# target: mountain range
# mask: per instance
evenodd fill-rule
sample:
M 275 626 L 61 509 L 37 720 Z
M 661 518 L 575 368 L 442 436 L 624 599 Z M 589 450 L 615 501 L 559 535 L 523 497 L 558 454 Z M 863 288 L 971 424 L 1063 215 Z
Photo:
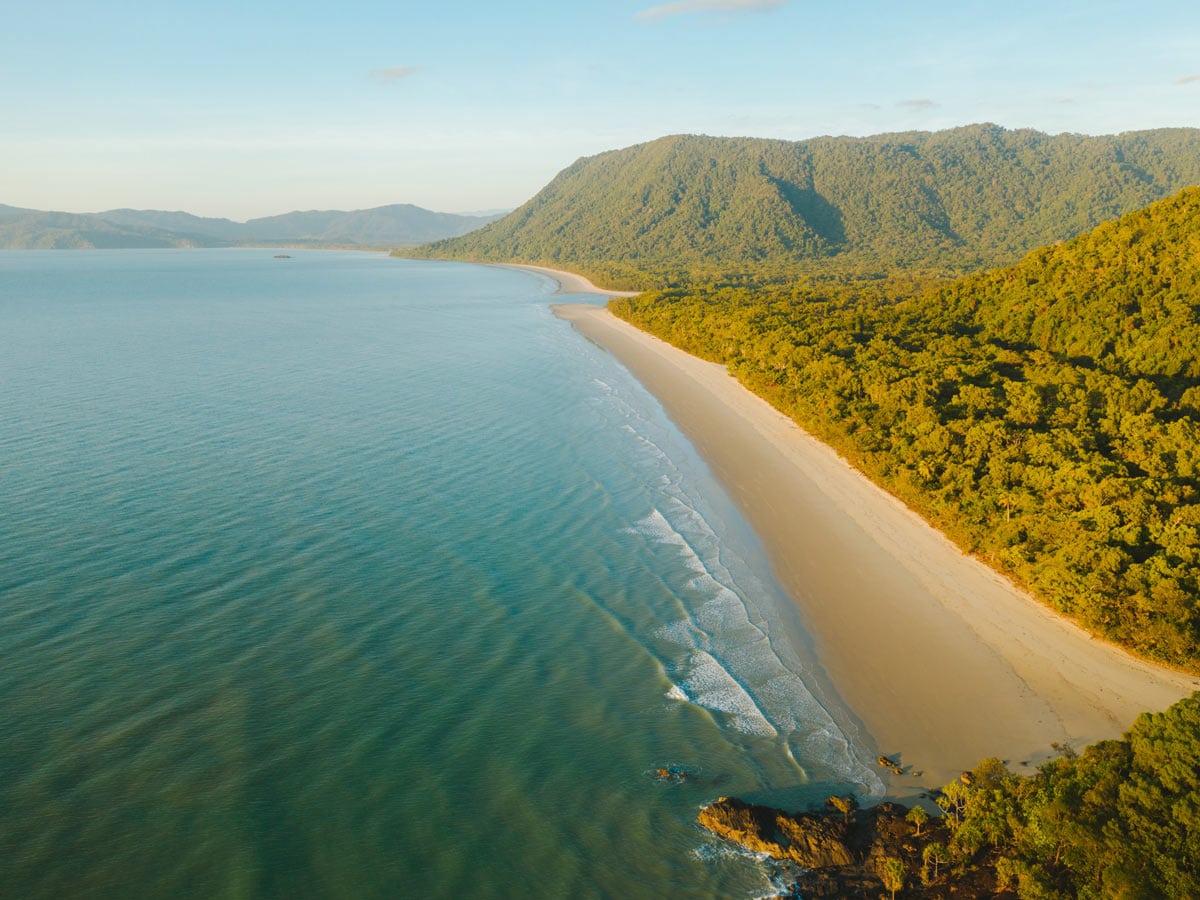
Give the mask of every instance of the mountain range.
M 43 211 L 0 205 L 0 248 L 16 249 L 204 247 L 276 243 L 385 248 L 418 244 L 467 233 L 492 221 L 499 216 L 472 216 L 435 212 L 408 204 L 398 204 L 353 211 L 301 211 L 238 222 L 222 218 L 203 218 L 184 212 L 120 209 L 90 214 Z
M 825 267 L 881 272 L 913 267 L 963 272 L 1014 261 L 1033 248 L 1065 239 L 1200 182 L 1200 130 L 1183 128 L 1133 132 L 1107 136 L 1059 135 L 980 124 L 943 131 L 886 134 L 863 138 L 824 137 L 801 141 L 676 135 L 578 160 L 512 214 L 465 236 L 440 241 L 403 255 L 480 260 L 542 262 L 637 281 L 636 273 L 723 272 Z M 640 287 L 663 281 L 642 277 Z

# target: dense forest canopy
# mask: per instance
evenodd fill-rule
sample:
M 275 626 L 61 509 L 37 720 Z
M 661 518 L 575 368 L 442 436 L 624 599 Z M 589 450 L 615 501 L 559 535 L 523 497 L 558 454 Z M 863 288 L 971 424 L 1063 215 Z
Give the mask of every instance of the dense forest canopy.
M 1166 129 L 1097 137 L 975 125 L 946 131 L 888 134 L 865 138 L 829 137 L 796 142 L 763 139 L 674 136 L 578 160 L 514 213 L 470 235 L 426 245 L 419 256 L 561 265 L 615 282 L 645 287 L 703 273 L 753 273 L 754 278 L 795 269 L 884 274 L 900 267 L 931 272 L 963 272 L 1012 261 L 1036 247 L 1073 236 L 1200 181 L 1200 130 Z
M 885 303 L 889 282 L 781 282 L 748 288 L 719 282 L 654 292 L 612 303 L 615 313 L 697 355 L 723 362 L 747 385 L 835 447 L 969 550 L 984 557 L 1085 627 L 1152 658 L 1197 672 L 1200 668 L 1200 195 L 1195 187 L 1064 244 L 1037 250 L 1015 266 L 920 290 L 906 279 L 893 294 L 908 298 Z
M 1023 778 L 1010 774 L 999 760 L 986 760 L 965 781 L 947 786 L 940 799 L 950 836 L 943 854 L 926 852 L 926 857 L 940 857 L 950 866 L 962 866 L 985 860 L 997 872 L 997 886 L 1014 889 L 1023 900 L 1068 900 L 1072 898 L 1147 900 L 1200 897 L 1200 695 L 1193 695 L 1160 714 L 1143 714 L 1123 738 L 1093 745 L 1078 756 L 1069 753 L 1044 765 L 1035 776 Z

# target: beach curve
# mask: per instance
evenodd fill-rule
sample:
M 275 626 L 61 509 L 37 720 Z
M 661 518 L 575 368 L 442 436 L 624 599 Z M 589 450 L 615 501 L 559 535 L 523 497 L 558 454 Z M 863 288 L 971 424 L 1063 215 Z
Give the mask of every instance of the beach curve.
M 1028 771 L 1062 745 L 1076 747 L 1120 735 L 1142 711 L 1158 711 L 1200 688 L 1200 679 L 1148 663 L 1098 639 L 1034 600 L 997 572 L 964 553 L 936 529 L 729 375 L 724 366 L 693 357 L 592 304 L 556 304 L 554 313 L 616 357 L 655 396 L 730 493 L 765 546 L 777 579 L 795 600 L 816 645 L 819 660 L 849 711 L 867 732 L 863 757 L 886 754 L 900 761 L 904 775 L 884 773 L 889 796 L 904 798 L 947 782 L 985 757 L 1000 757 L 1016 771 Z

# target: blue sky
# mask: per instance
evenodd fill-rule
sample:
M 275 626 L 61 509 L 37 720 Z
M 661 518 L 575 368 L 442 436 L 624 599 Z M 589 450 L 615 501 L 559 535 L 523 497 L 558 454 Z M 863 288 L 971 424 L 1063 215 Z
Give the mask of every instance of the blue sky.
M 639 0 L 372 2 L 73 2 L 0 0 L 0 204 L 86 212 L 116 207 L 174 209 L 239 219 L 309 208 L 353 209 L 406 201 L 443 212 L 516 207 L 578 157 L 680 132 L 801 139 L 820 135 L 939 129 L 977 122 L 1094 134 L 1168 126 L 1200 126 L 1200 2 L 1167 0 L 915 3 L 796 0 Z

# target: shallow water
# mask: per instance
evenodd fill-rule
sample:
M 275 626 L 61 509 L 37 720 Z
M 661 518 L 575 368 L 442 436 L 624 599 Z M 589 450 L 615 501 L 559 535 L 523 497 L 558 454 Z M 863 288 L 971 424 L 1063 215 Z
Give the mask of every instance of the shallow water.
M 771 892 L 764 866 L 709 839 L 694 823 L 697 807 L 721 794 L 798 804 L 851 782 L 867 793 L 879 787 L 814 693 L 819 682 L 797 612 L 770 576 L 760 545 L 655 401 L 614 360 L 551 315 L 552 285 L 543 278 L 493 267 L 402 261 L 371 254 L 234 250 L 0 252 L 0 865 L 0 896 L 287 897 L 757 896 Z M 695 776 L 677 784 L 654 779 L 658 767 L 682 766 Z

